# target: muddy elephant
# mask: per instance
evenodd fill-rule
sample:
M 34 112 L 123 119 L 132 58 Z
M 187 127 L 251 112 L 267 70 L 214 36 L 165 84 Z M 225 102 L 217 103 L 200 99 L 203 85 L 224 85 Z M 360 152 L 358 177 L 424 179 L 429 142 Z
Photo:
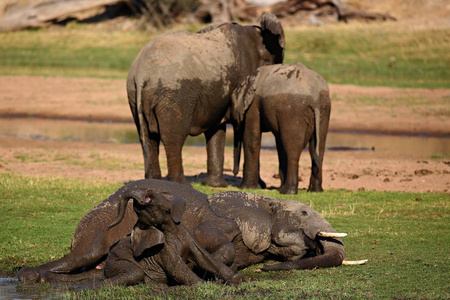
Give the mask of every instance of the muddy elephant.
M 251 265 L 263 262 L 268 258 L 274 258 L 283 261 L 292 261 L 311 262 L 305 266 L 324 267 L 339 265 L 344 255 L 344 249 L 341 241 L 331 237 L 340 237 L 325 219 L 306 205 L 294 201 L 282 200 L 241 192 L 223 192 L 208 196 L 185 185 L 159 180 L 147 179 L 129 183 L 87 213 L 78 224 L 73 240 L 70 253 L 59 259 L 33 268 L 25 267 L 19 271 L 18 277 L 21 282 L 30 283 L 41 281 L 56 281 L 75 282 L 86 278 L 83 272 L 89 272 L 102 279 L 105 260 L 111 247 L 132 231 L 137 234 L 140 230 L 132 230 L 138 219 L 129 199 L 151 190 L 156 193 L 163 193 L 182 198 L 186 203 L 186 209 L 181 218 L 182 223 L 192 235 L 201 247 L 222 263 L 230 267 L 233 272 Z M 317 258 L 303 260 L 306 255 L 316 255 Z M 305 268 L 300 263 L 296 268 Z M 120 219 L 116 218 L 120 210 Z M 122 246 L 126 240 L 118 243 Z M 107 226 L 113 224 L 112 229 Z
M 107 227 L 116 219 L 121 200 L 130 197 L 131 192 L 152 190 L 158 193 L 168 192 L 173 195 L 182 197 L 187 204 L 186 210 L 182 216 L 182 222 L 191 232 L 195 232 L 199 237 L 206 236 L 202 242 L 210 253 L 217 253 L 218 257 L 223 256 L 222 261 L 226 263 L 234 259 L 234 248 L 232 244 L 233 239 L 239 234 L 239 230 L 233 221 L 218 216 L 210 209 L 206 195 L 188 186 L 167 181 L 152 179 L 146 179 L 128 183 L 119 189 L 112 195 L 93 208 L 84 215 L 77 226 L 73 239 L 70 252 L 61 258 L 36 267 L 27 267 L 21 268 L 18 274 L 19 281 L 27 283 L 53 281 L 56 275 L 77 273 L 84 271 L 102 268 L 111 246 L 124 236 L 130 233 L 138 219 L 130 201 L 121 222 L 112 228 Z M 216 224 L 215 226 L 207 225 L 211 223 Z M 220 223 L 220 230 L 216 227 Z M 209 236 L 215 240 L 208 240 Z
M 112 228 L 120 223 L 126 215 L 128 201 L 132 200 L 134 212 L 138 215 L 138 220 L 130 234 L 123 237 L 111 247 L 105 262 L 104 270 L 95 269 L 77 274 L 53 274 L 49 281 L 55 282 L 76 283 L 85 282 L 92 283 L 94 287 L 117 285 L 133 285 L 142 282 L 153 285 L 198 284 L 204 281 L 188 266 L 189 262 L 198 269 L 219 277 L 229 284 L 238 284 L 242 282 L 242 276 L 234 272 L 227 266 L 200 246 L 192 234 L 184 225 L 181 220 L 186 210 L 186 203 L 181 196 L 165 193 L 159 193 L 149 189 L 134 189 L 121 199 L 117 218 L 108 228 Z
M 162 35 L 154 39 L 144 46 L 132 64 L 127 79 L 127 89 L 129 104 L 138 132 L 143 151 L 146 178 L 161 179 L 159 159 L 159 147 L 161 140 L 166 151 L 169 180 L 187 184 L 184 174 L 182 162 L 182 147 L 188 135 L 195 136 L 204 133 L 207 145 L 207 176 L 202 183 L 212 186 L 227 186 L 223 176 L 224 149 L 225 143 L 225 117 L 230 105 L 232 92 L 243 78 L 261 66 L 283 62 L 285 41 L 283 29 L 278 19 L 273 14 L 266 14 L 261 17 L 260 26 L 242 26 L 235 23 L 226 23 L 219 25 L 211 25 L 196 33 L 183 32 L 179 31 Z
M 345 255 L 345 249 L 341 239 L 346 233 L 339 233 L 328 223 L 324 217 L 307 205 L 293 200 L 281 200 L 269 197 L 250 193 L 230 191 L 218 193 L 208 196 L 211 209 L 219 215 L 234 220 L 241 230 L 242 244 L 237 248 L 235 261 L 232 266 L 233 270 L 241 269 L 253 264 L 264 262 L 268 259 L 274 259 L 283 263 L 263 267 L 261 271 L 271 271 L 297 269 L 307 269 L 336 267 L 343 263 Z
M 296 194 L 298 190 L 298 174 L 300 154 L 304 148 L 308 145 L 312 163 L 310 181 L 308 191 L 322 192 L 322 167 L 331 109 L 331 105 L 328 86 L 325 80 L 318 74 L 299 63 L 292 64 L 264 66 L 249 75 L 233 93 L 231 108 L 231 119 L 235 126 L 235 159 L 234 174 L 238 174 L 240 155 L 242 143 L 244 144 L 244 162 L 242 188 L 249 188 L 266 187 L 259 174 L 260 166 L 259 156 L 261 145 L 261 133 L 271 131 L 275 137 L 278 156 L 281 184 L 279 191 L 283 194 Z

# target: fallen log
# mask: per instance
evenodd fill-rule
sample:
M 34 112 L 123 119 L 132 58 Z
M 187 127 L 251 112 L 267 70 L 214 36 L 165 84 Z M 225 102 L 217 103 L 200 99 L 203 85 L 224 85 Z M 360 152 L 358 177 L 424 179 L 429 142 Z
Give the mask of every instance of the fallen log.
M 45 0 L 31 4 L 28 6 L 10 13 L 5 14 L 0 20 L 0 32 L 19 30 L 29 28 L 36 28 L 48 26 L 50 24 L 74 17 L 78 13 L 85 11 L 91 10 L 124 3 L 129 4 L 129 0 Z

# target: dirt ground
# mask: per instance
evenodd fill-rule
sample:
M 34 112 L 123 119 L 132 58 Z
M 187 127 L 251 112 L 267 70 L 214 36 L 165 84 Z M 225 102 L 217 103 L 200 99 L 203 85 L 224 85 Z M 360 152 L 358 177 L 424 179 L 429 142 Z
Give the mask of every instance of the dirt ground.
M 419 133 L 450 136 L 450 112 L 449 107 L 450 89 L 410 89 L 379 87 L 365 87 L 329 84 L 333 104 L 330 130 L 350 130 L 389 133 Z M 92 120 L 132 120 L 126 98 L 125 81 L 112 79 L 38 77 L 18 76 L 0 76 L 0 116 L 35 116 L 53 118 Z M 55 177 L 92 178 L 120 183 L 143 178 L 143 160 L 140 144 L 94 143 L 33 140 L 6 136 L 2 134 L 0 138 L 0 172 Z M 431 191 L 448 192 L 450 188 L 450 167 L 449 150 L 442 159 L 416 155 L 383 154 L 377 151 L 327 151 L 324 162 L 324 189 L 333 189 L 427 192 Z M 206 171 L 206 151 L 204 147 L 184 146 L 183 153 L 185 173 L 191 181 L 203 176 Z M 263 150 L 261 154 L 261 176 L 269 187 L 279 187 L 279 180 L 273 176 L 278 172 L 276 152 Z M 309 155 L 304 151 L 300 164 L 300 188 L 305 190 L 309 182 L 310 168 Z M 227 147 L 225 161 L 225 179 L 232 185 L 239 185 L 241 172 L 236 179 L 232 175 L 232 149 Z M 162 148 L 160 159 L 163 174 L 167 174 L 165 154 Z

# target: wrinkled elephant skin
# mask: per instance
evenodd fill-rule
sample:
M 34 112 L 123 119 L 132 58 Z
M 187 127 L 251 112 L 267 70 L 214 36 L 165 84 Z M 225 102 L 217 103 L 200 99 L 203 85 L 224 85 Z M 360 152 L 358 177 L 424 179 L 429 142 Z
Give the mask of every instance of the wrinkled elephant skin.
M 155 38 L 143 47 L 130 68 L 127 81 L 128 100 L 139 135 L 143 151 L 145 171 L 145 178 L 161 179 L 161 171 L 159 163 L 159 147 L 161 140 L 166 150 L 169 180 L 187 184 L 182 165 L 182 147 L 188 135 L 205 134 L 207 145 L 207 178 L 202 183 L 213 186 L 227 186 L 223 176 L 223 168 L 225 137 L 225 124 L 224 119 L 229 108 L 232 92 L 243 78 L 261 66 L 282 62 L 284 54 L 284 32 L 278 19 L 273 14 L 266 14 L 261 17 L 261 26 L 244 26 L 234 23 L 225 23 L 217 26 L 211 25 L 196 33 L 180 32 L 168 33 Z
M 256 263 L 260 263 L 269 258 L 287 262 L 272 266 L 266 266 L 261 270 L 266 271 L 297 269 L 307 269 L 327 267 L 333 267 L 341 265 L 345 255 L 344 247 L 340 239 L 332 238 L 322 238 L 319 234 L 323 232 L 336 233 L 335 229 L 318 213 L 308 205 L 292 200 L 280 200 L 270 197 L 241 192 L 223 192 L 207 196 L 212 210 L 220 216 L 233 219 L 239 227 L 242 233 L 242 243 L 246 246 L 238 249 L 233 267 L 240 269 Z
M 233 93 L 231 111 L 232 118 L 235 125 L 236 142 L 235 147 L 235 169 L 233 173 L 237 174 L 242 141 L 244 145 L 244 166 L 242 188 L 252 188 L 265 187 L 259 175 L 260 164 L 259 159 L 261 144 L 261 133 L 271 131 L 275 137 L 279 163 L 279 171 L 281 182 L 279 190 L 281 194 L 296 194 L 298 190 L 298 174 L 300 155 L 303 149 L 309 144 L 309 150 L 312 162 L 310 182 L 308 191 L 322 192 L 322 166 L 328 129 L 331 107 L 328 85 L 322 77 L 299 63 L 284 65 L 274 65 L 261 67 L 246 78 L 238 89 Z
M 166 181 L 151 179 L 146 179 L 128 183 L 84 215 L 77 226 L 72 242 L 70 253 L 59 259 L 36 267 L 24 267 L 18 272 L 18 277 L 21 282 L 30 283 L 41 281 L 54 281 L 55 275 L 73 273 L 83 270 L 95 269 L 95 267 L 103 263 L 111 246 L 124 236 L 130 233 L 137 220 L 136 214 L 133 210 L 131 201 L 129 203 L 122 221 L 111 229 L 107 227 L 116 219 L 120 201 L 131 187 L 135 191 L 145 191 L 149 189 L 161 193 L 167 192 L 183 198 L 187 205 L 186 210 L 182 217 L 182 222 L 191 232 L 196 231 L 199 237 L 207 235 L 207 231 L 203 230 L 202 226 L 207 228 L 209 223 L 220 224 L 221 228 L 228 230 L 219 242 L 224 243 L 228 241 L 223 248 L 227 249 L 231 247 L 230 242 L 238 232 L 235 224 L 230 220 L 219 217 L 210 210 L 207 200 L 206 195 L 188 186 Z M 220 250 L 221 245 L 206 239 L 199 241 L 206 249 L 208 245 Z M 220 235 L 223 231 L 214 229 L 215 235 Z

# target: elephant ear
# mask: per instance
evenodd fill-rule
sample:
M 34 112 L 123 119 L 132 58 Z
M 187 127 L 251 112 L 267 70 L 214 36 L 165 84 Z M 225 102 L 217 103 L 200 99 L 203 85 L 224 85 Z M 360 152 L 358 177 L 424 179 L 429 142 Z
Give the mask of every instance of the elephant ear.
M 232 219 L 236 222 L 241 231 L 244 244 L 253 252 L 257 254 L 268 249 L 271 243 L 271 235 L 272 219 L 270 214 L 267 210 L 260 207 L 257 198 L 262 196 L 241 192 L 223 192 L 208 196 L 208 201 L 212 210 L 219 216 Z
M 261 32 L 263 39 L 264 44 L 267 50 L 273 55 L 274 59 L 274 64 L 280 64 L 284 61 L 285 38 L 284 31 L 280 21 L 274 14 L 268 13 L 264 13 L 261 17 L 260 23 L 262 32 Z
M 172 218 L 175 223 L 180 223 L 183 215 L 185 213 L 186 209 L 186 203 L 184 199 L 182 197 L 178 196 L 174 196 L 174 197 L 172 200 L 172 207 L 171 212 Z
M 174 222 L 176 223 L 180 223 L 181 221 L 182 217 L 186 210 L 186 203 L 185 201 L 181 196 L 172 194 L 173 193 L 165 192 L 161 192 L 160 194 L 165 197 L 165 198 L 171 202 L 171 216 Z
M 159 230 L 154 227 L 143 229 L 139 228 L 139 226 L 135 226 L 131 233 L 131 247 L 134 258 L 135 257 L 141 256 L 145 250 L 150 249 L 156 246 L 164 244 L 165 240 L 164 234 Z
M 233 92 L 231 96 L 231 115 L 232 119 L 238 127 L 244 118 L 245 112 L 249 107 L 253 101 L 255 96 L 255 92 L 257 87 L 257 82 L 259 78 L 260 70 L 258 69 L 246 77 L 244 79 L 241 83 Z

